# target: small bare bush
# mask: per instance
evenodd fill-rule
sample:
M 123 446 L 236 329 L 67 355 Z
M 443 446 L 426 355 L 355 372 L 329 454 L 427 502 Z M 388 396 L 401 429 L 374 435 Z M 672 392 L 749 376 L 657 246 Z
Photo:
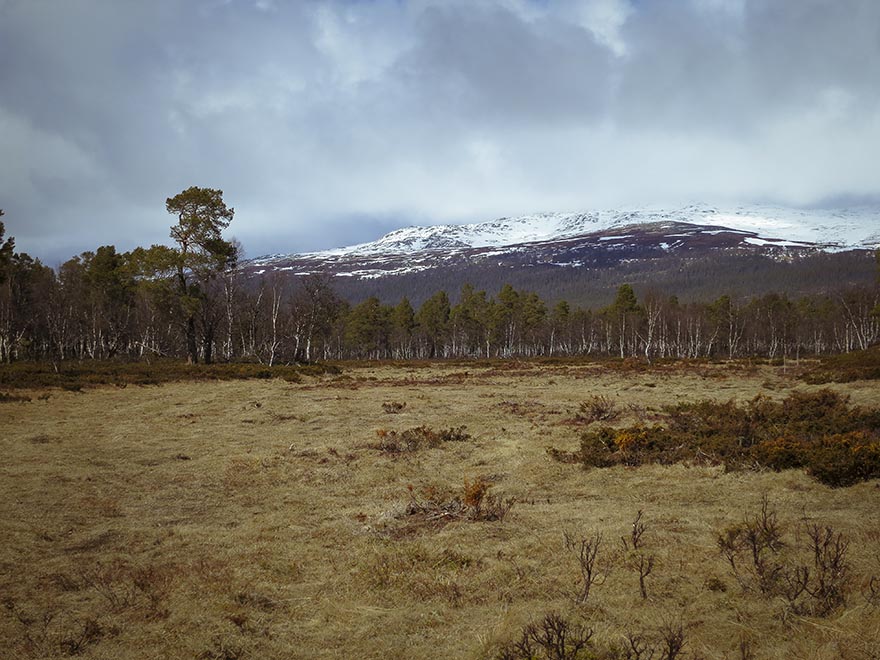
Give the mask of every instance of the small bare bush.
M 111 609 L 117 611 L 125 609 L 133 605 L 138 597 L 139 591 L 131 577 L 130 567 L 122 561 L 98 565 L 81 570 L 79 576 L 82 584 L 98 593 L 107 603 Z
M 391 401 L 387 401 L 382 404 L 383 411 L 389 414 L 399 414 L 405 409 L 407 404 L 405 402 Z
M 778 559 L 778 554 L 784 545 L 775 510 L 770 508 L 769 501 L 766 496 L 762 498 L 761 512 L 755 516 L 746 518 L 742 523 L 728 528 L 717 537 L 717 546 L 726 559 L 739 583 L 746 590 L 757 590 L 766 595 L 778 593 L 785 569 Z
M 599 421 L 609 422 L 619 418 L 620 412 L 616 403 L 609 397 L 602 395 L 594 395 L 580 403 L 578 413 L 576 418 L 579 422 L 588 424 Z
M 411 452 L 429 448 L 435 448 L 446 442 L 464 442 L 470 440 L 472 436 L 465 431 L 466 427 L 453 427 L 436 431 L 424 425 L 400 431 L 381 429 L 376 430 L 377 441 L 369 445 L 370 448 L 389 453 L 400 453 Z
M 638 573 L 641 598 L 647 599 L 646 579 L 654 569 L 655 561 L 655 555 L 645 553 L 642 549 L 644 544 L 643 536 L 647 529 L 647 525 L 643 520 L 643 511 L 639 510 L 631 525 L 630 534 L 621 538 L 625 553 L 624 558 L 624 565 L 629 569 Z
M 622 660 L 653 660 L 658 651 L 643 635 L 634 633 L 627 633 L 624 637 L 624 643 L 618 654 Z
M 580 452 L 576 452 L 563 450 L 551 446 L 546 448 L 547 455 L 552 459 L 559 462 L 572 464 L 575 463 L 580 463 L 582 459 Z
M 880 606 L 880 578 L 872 575 L 869 579 L 867 584 L 863 593 L 868 604 L 875 607 Z
M 638 550 L 642 545 L 642 537 L 647 529 L 647 525 L 643 521 L 643 510 L 638 510 L 636 517 L 632 524 L 629 539 L 626 537 L 621 537 L 625 550 L 629 550 L 631 544 L 632 550 Z
M 593 631 L 585 626 L 571 623 L 559 614 L 549 613 L 541 621 L 528 624 L 522 630 L 520 637 L 506 646 L 495 656 L 496 660 L 575 660 L 581 656 L 581 652 L 589 647 Z
M 781 596 L 787 600 L 792 612 L 824 617 L 845 605 L 851 581 L 850 569 L 847 557 L 849 540 L 829 526 L 813 524 L 806 528 L 810 561 L 802 563 L 781 556 L 780 551 L 785 546 L 775 512 L 770 508 L 765 497 L 759 514 L 725 530 L 718 538 L 718 546 L 744 590 L 757 591 L 766 597 Z
M 589 598 L 593 585 L 603 585 L 610 572 L 610 565 L 601 568 L 597 563 L 598 552 L 602 544 L 602 536 L 600 532 L 594 532 L 586 536 L 579 536 L 564 530 L 563 535 L 564 548 L 576 558 L 581 578 L 577 602 L 586 603 Z
M 455 495 L 443 494 L 435 487 L 424 487 L 419 494 L 412 485 L 408 485 L 409 501 L 403 512 L 410 521 L 411 526 L 426 526 L 440 527 L 457 520 L 486 521 L 503 521 L 516 503 L 516 498 L 506 497 L 501 493 L 492 493 L 492 483 L 481 476 L 471 481 L 466 479 L 461 493 Z
M 466 432 L 466 426 L 461 426 L 457 427 L 452 427 L 438 431 L 437 434 L 441 442 L 465 442 L 471 440 L 472 436 Z
M 90 644 L 97 643 L 104 634 L 104 631 L 98 622 L 92 618 L 88 618 L 81 622 L 78 622 L 61 636 L 59 642 L 59 646 L 61 650 L 65 655 L 72 656 L 81 654 Z
M 463 502 L 468 511 L 468 515 L 472 520 L 502 521 L 513 507 L 516 502 L 515 498 L 506 498 L 501 494 L 491 493 L 492 483 L 482 478 L 478 478 L 471 482 L 465 479 L 463 494 Z
M 54 608 L 47 609 L 39 613 L 23 609 L 12 599 L 7 597 L 2 600 L 2 604 L 17 626 L 20 637 L 16 640 L 7 640 L 17 651 L 17 655 L 8 657 L 33 657 L 37 658 L 78 655 L 85 652 L 87 647 L 98 643 L 105 634 L 104 629 L 96 619 L 89 617 L 82 619 L 75 619 Z
M 826 616 L 845 604 L 850 580 L 850 571 L 847 559 L 848 541 L 839 533 L 835 533 L 832 527 L 813 524 L 808 527 L 807 532 L 811 545 L 815 573 L 812 581 L 807 583 L 806 590 L 812 598 L 814 613 L 820 616 Z
M 593 640 L 593 630 L 583 625 L 573 624 L 558 614 L 550 613 L 538 622 L 531 623 L 524 627 L 517 638 L 506 645 L 494 656 L 496 660 L 680 660 L 684 657 L 684 649 L 686 641 L 685 628 L 681 623 L 665 623 L 655 632 L 628 632 L 624 634 L 622 643 L 601 643 Z
M 682 655 L 685 642 L 685 636 L 683 624 L 666 623 L 661 627 L 659 632 L 661 640 L 660 660 L 674 660 Z
M 647 599 L 646 577 L 653 571 L 655 560 L 655 555 L 646 555 L 639 552 L 632 563 L 639 575 L 639 582 L 640 592 L 642 599 Z

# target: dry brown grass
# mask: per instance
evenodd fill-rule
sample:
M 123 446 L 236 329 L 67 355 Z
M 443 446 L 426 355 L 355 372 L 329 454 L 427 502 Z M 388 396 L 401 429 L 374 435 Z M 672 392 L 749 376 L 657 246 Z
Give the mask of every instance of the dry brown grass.
M 0 469 L 0 657 L 192 658 L 489 658 L 527 624 L 555 611 L 594 630 L 594 639 L 608 644 L 682 623 L 687 658 L 740 658 L 743 642 L 760 658 L 876 658 L 880 643 L 880 608 L 869 603 L 871 575 L 880 576 L 880 491 L 877 481 L 831 490 L 797 471 L 724 473 L 720 468 L 648 466 L 587 471 L 549 459 L 545 448 L 577 449 L 581 429 L 571 423 L 583 401 L 598 395 L 614 401 L 625 425 L 666 404 L 705 398 L 748 400 L 761 391 L 773 398 L 814 387 L 790 380 L 772 366 L 728 371 L 720 365 L 626 373 L 591 366 L 519 364 L 514 369 L 488 365 L 365 366 L 338 376 L 305 377 L 301 383 L 267 380 L 97 388 L 83 393 L 24 391 L 32 399 L 0 406 L 0 444 L 5 459 Z M 804 521 L 831 525 L 849 539 L 849 558 L 855 581 L 846 607 L 823 619 L 795 615 L 782 599 L 744 593 L 715 545 L 718 532 L 760 509 L 763 494 L 770 500 L 789 539 L 802 538 Z M 480 480 L 518 502 L 501 522 L 462 516 L 442 525 L 411 525 L 406 510 L 412 491 L 442 498 Z M 437 429 L 465 426 L 472 439 L 391 455 L 369 448 L 379 429 L 402 431 L 421 426 Z M 563 532 L 604 538 L 597 561 L 611 568 L 606 582 L 594 586 L 586 603 L 577 604 L 581 576 L 575 557 L 564 548 Z M 654 558 L 643 599 L 631 547 L 623 548 L 639 509 L 647 526 L 638 551 Z M 850 394 L 854 404 L 880 408 L 880 389 L 858 381 L 831 387 Z M 382 406 L 389 400 L 406 404 L 390 416 Z

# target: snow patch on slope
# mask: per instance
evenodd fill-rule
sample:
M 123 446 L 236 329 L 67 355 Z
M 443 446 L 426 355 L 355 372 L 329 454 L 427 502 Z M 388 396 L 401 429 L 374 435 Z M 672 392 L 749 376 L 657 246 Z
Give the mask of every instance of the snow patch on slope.
M 757 235 L 751 242 L 761 241 L 781 247 L 809 244 L 828 250 L 880 247 L 880 206 L 832 210 L 804 210 L 765 206 L 741 206 L 730 209 L 721 209 L 706 205 L 690 205 L 679 209 L 606 210 L 575 213 L 541 213 L 472 224 L 411 227 L 395 230 L 373 242 L 296 256 L 332 260 L 351 257 L 377 258 L 426 251 L 451 254 L 470 248 L 505 248 L 502 252 L 509 253 L 514 245 L 570 238 L 581 235 L 652 223 L 684 223 L 717 227 Z M 273 255 L 253 260 L 254 265 L 271 263 L 294 255 Z

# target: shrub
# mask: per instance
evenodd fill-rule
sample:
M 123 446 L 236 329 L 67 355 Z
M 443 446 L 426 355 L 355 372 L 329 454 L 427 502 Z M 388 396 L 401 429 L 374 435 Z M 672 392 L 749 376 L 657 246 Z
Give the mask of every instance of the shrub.
M 318 364 L 298 366 L 278 365 L 270 367 L 258 364 L 239 363 L 189 364 L 183 361 L 171 359 L 152 359 L 148 361 L 84 361 L 51 363 L 45 362 L 22 362 L 0 365 L 0 386 L 11 388 L 59 387 L 71 391 L 79 391 L 83 388 L 104 385 L 153 385 L 168 382 L 279 378 L 289 382 L 299 382 L 303 374 L 315 376 L 326 374 L 340 374 L 339 366 L 325 364 Z
M 580 574 L 580 581 L 579 594 L 577 598 L 577 603 L 586 603 L 594 585 L 603 585 L 610 572 L 610 563 L 601 568 L 597 562 L 598 553 L 603 541 L 601 533 L 593 532 L 586 536 L 578 536 L 565 530 L 563 534 L 563 547 L 574 556 L 577 561 Z
M 782 530 L 774 510 L 770 508 L 765 496 L 759 515 L 748 516 L 740 523 L 724 530 L 718 536 L 717 543 L 738 582 L 745 590 L 757 592 L 766 597 L 781 597 L 786 599 L 791 610 L 797 614 L 807 614 L 824 617 L 845 605 L 851 583 L 850 567 L 847 558 L 849 541 L 828 525 L 811 524 L 806 527 L 805 536 L 809 541 L 807 548 L 789 548 L 784 555 L 781 551 L 788 546 L 782 539 Z M 797 561 L 798 554 L 808 556 L 807 561 Z
M 468 513 L 468 517 L 473 520 L 502 521 L 515 504 L 515 498 L 506 498 L 501 494 L 491 493 L 492 484 L 483 477 L 478 477 L 472 482 L 465 480 L 463 492 L 462 501 Z
M 506 516 L 516 503 L 515 498 L 509 498 L 500 493 L 491 492 L 492 483 L 483 477 L 479 477 L 471 481 L 465 479 L 463 488 L 460 494 L 443 494 L 438 488 L 430 486 L 422 489 L 419 496 L 412 485 L 408 486 L 409 500 L 404 510 L 404 515 L 408 517 L 412 526 L 418 526 L 426 522 L 439 526 L 457 520 L 486 521 L 503 521 Z
M 523 628 L 518 639 L 510 643 L 500 650 L 496 656 L 496 660 L 575 660 L 582 656 L 581 651 L 587 648 L 593 635 L 593 630 L 578 624 L 573 624 L 557 613 L 549 613 L 538 622 L 530 623 Z
M 27 396 L 15 395 L 3 392 L 0 392 L 0 403 L 26 402 L 30 402 L 31 398 Z
M 656 425 L 648 426 L 639 424 L 621 429 L 605 426 L 593 431 L 588 431 L 581 435 L 581 461 L 585 467 L 605 467 L 616 464 L 634 466 L 646 462 L 671 463 L 680 458 L 675 443 L 671 442 L 672 437 L 663 426 Z
M 801 376 L 807 382 L 817 384 L 833 382 L 843 383 L 858 380 L 875 380 L 880 379 L 880 346 L 875 346 L 864 351 L 856 351 L 844 354 L 823 357 L 819 365 Z
M 399 432 L 393 430 L 379 429 L 375 432 L 379 440 L 367 446 L 373 449 L 389 453 L 401 453 L 415 451 L 426 448 L 435 448 L 446 442 L 462 442 L 472 439 L 463 426 L 435 431 L 426 425 L 422 425 Z
M 837 434 L 824 439 L 808 450 L 806 464 L 808 473 L 824 484 L 834 487 L 844 487 L 866 480 L 880 477 L 880 443 L 874 435 L 857 431 L 844 434 Z
M 758 464 L 766 466 L 776 471 L 804 467 L 806 459 L 804 443 L 796 439 L 785 437 L 780 437 L 773 440 L 764 441 L 755 446 L 751 452 L 751 456 L 755 459 Z
M 762 499 L 760 514 L 748 517 L 738 524 L 727 528 L 717 537 L 717 546 L 726 559 L 740 585 L 747 590 L 756 589 L 766 595 L 778 593 L 780 583 L 783 578 L 784 568 L 777 558 L 780 551 L 785 545 L 782 540 L 781 531 L 775 510 L 771 509 L 766 496 Z
M 546 614 L 540 621 L 530 623 L 523 627 L 515 639 L 504 646 L 492 657 L 496 660 L 675 660 L 682 657 L 686 640 L 684 626 L 680 623 L 666 622 L 657 629 L 655 634 L 629 632 L 623 636 L 623 644 L 610 644 L 593 641 L 593 630 L 585 625 L 573 623 L 558 613 Z
M 468 441 L 473 437 L 465 431 L 466 427 L 464 425 L 459 427 L 452 427 L 438 431 L 437 434 L 441 442 L 463 442 Z
M 582 423 L 590 423 L 598 421 L 612 421 L 618 418 L 620 413 L 615 402 L 607 396 L 601 395 L 594 395 L 580 403 L 576 420 Z
M 577 459 L 585 467 L 606 467 L 617 464 L 636 466 L 645 463 L 671 463 L 685 460 L 722 465 L 729 469 L 760 467 L 776 470 L 803 468 L 819 481 L 833 487 L 846 486 L 880 476 L 880 411 L 851 406 L 847 398 L 829 390 L 808 393 L 796 392 L 778 403 L 760 395 L 740 406 L 734 401 L 720 403 L 707 400 L 667 407 L 660 418 L 661 424 L 648 425 L 641 423 L 622 428 L 603 426 L 582 433 Z M 557 460 L 570 463 L 576 455 L 550 447 L 547 452 Z

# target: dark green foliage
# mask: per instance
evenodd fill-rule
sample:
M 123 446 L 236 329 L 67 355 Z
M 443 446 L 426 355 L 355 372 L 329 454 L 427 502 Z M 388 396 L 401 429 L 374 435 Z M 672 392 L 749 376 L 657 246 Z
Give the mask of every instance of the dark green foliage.
M 383 353 L 387 351 L 392 328 L 391 311 L 388 307 L 381 305 L 377 298 L 369 298 L 351 309 L 348 315 L 345 335 L 348 346 L 356 357 L 367 358 Z
M 14 253 L 14 238 L 10 237 L 4 241 L 4 237 L 5 229 L 4 224 L 0 221 L 0 284 L 2 284 L 7 276 L 7 270 Z M 4 215 L 3 209 L 0 209 L 0 218 Z
M 633 466 L 648 462 L 666 464 L 681 461 L 705 462 L 725 465 L 729 469 L 757 466 L 778 470 L 805 467 L 810 475 L 829 486 L 844 486 L 880 476 L 880 411 L 863 409 L 849 404 L 847 398 L 828 389 L 811 393 L 795 392 L 778 403 L 759 395 L 747 403 L 705 401 L 668 407 L 664 411 L 662 423 L 650 426 L 638 424 L 623 428 L 604 426 L 582 433 L 579 460 L 586 467 L 605 467 L 617 464 Z M 564 452 L 550 452 L 559 459 L 564 458 Z
M 446 338 L 451 310 L 450 303 L 447 293 L 441 290 L 423 303 L 418 312 L 416 319 L 428 347 L 428 358 L 442 357 L 442 348 Z
M 640 311 L 640 307 L 637 300 L 634 290 L 630 284 L 623 284 L 617 289 L 617 293 L 614 301 L 611 306 L 611 309 L 615 315 L 632 313 L 636 313 Z
M 433 270 L 394 299 L 375 281 L 360 284 L 357 296 L 346 289 L 346 280 L 329 272 L 304 274 L 238 265 L 240 246 L 221 235 L 234 216 L 217 189 L 191 187 L 166 201 L 166 209 L 177 218 L 170 231 L 176 246 L 156 245 L 119 254 L 112 245 L 85 252 L 53 270 L 25 254 L 15 254 L 12 238 L 4 240 L 0 223 L 0 361 L 176 357 L 209 363 L 219 354 L 224 361 L 299 362 L 342 359 L 582 358 L 603 360 L 609 369 L 634 372 L 677 360 L 763 358 L 771 365 L 804 370 L 802 357 L 863 350 L 856 358 L 831 359 L 805 376 L 812 382 L 880 377 L 880 352 L 866 348 L 880 340 L 880 293 L 872 279 L 834 278 L 841 255 L 802 256 L 788 264 L 793 268 L 815 260 L 813 276 L 821 275 L 822 290 L 793 286 L 800 280 L 765 278 L 761 287 L 729 288 L 710 302 L 705 291 L 670 286 L 655 277 L 635 277 L 635 266 L 574 268 L 504 268 L 502 280 L 467 282 L 473 271 L 462 268 L 458 301 L 449 300 L 442 275 Z M 751 261 L 739 254 L 729 272 L 740 282 Z M 552 274 L 531 291 L 523 272 Z M 560 286 L 559 270 L 579 278 L 575 289 Z M 847 283 L 837 291 L 825 291 L 828 280 Z M 409 298 L 421 303 L 416 314 Z M 865 253 L 848 257 L 865 262 Z M 772 285 L 781 291 L 762 293 Z M 591 310 L 573 303 L 595 305 Z
M 213 309 L 211 290 L 216 279 L 222 274 L 234 270 L 238 259 L 238 248 L 234 243 L 223 239 L 221 233 L 231 222 L 235 211 L 224 204 L 222 190 L 192 187 L 165 201 L 167 212 L 178 217 L 178 223 L 171 228 L 170 234 L 179 247 L 172 253 L 173 271 L 168 285 L 174 291 L 178 309 L 179 321 L 185 336 L 188 358 L 191 363 L 198 362 L 200 351 L 197 343 L 198 329 L 202 339 L 202 358 L 207 363 L 212 362 L 214 336 L 219 318 Z
M 458 304 L 451 309 L 450 320 L 454 337 L 467 355 L 485 355 L 493 327 L 493 320 L 494 306 L 487 298 L 486 291 L 477 291 L 469 284 L 465 284 L 461 291 Z

